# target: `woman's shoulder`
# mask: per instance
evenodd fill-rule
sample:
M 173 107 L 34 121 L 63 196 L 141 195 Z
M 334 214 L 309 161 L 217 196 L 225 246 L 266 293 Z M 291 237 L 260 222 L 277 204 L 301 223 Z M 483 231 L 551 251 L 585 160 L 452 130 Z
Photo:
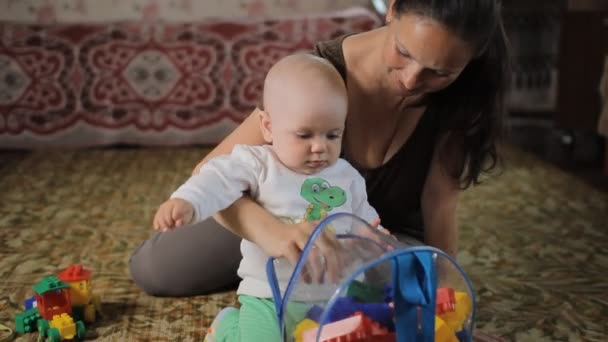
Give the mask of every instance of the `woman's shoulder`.
M 248 160 L 257 164 L 266 165 L 272 162 L 276 159 L 275 154 L 273 153 L 271 145 L 265 144 L 259 145 L 235 144 L 230 155 L 232 159 L 239 160 Z
M 334 39 L 326 41 L 318 42 L 315 46 L 313 53 L 316 55 L 325 59 L 332 63 L 337 70 L 339 72 L 343 79 L 346 79 L 346 65 L 344 57 L 343 49 L 342 45 L 345 38 L 350 35 L 344 35 Z

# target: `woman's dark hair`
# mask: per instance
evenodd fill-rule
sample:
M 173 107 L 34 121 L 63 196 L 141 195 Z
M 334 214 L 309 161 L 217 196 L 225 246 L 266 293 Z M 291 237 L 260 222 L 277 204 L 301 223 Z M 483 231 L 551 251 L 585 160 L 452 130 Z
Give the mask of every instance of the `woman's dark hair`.
M 510 79 L 510 65 L 506 35 L 503 27 L 499 0 L 396 0 L 393 9 L 393 15 L 414 14 L 430 18 L 443 25 L 474 48 L 475 55 L 457 79 L 449 87 L 430 95 L 429 107 L 430 112 L 439 115 L 440 132 L 447 133 L 444 147 L 441 151 L 442 161 L 454 178 L 458 179 L 463 190 L 473 184 L 478 184 L 481 173 L 493 169 L 498 163 L 497 143 L 503 135 L 503 117 L 505 113 L 505 95 Z

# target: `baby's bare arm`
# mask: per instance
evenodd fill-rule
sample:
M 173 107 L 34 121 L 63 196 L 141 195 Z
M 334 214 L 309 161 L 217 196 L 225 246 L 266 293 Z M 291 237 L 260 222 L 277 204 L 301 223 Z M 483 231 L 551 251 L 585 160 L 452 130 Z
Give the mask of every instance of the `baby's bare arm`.
M 180 226 L 190 223 L 194 215 L 194 210 L 192 204 L 185 200 L 177 198 L 173 198 L 166 201 L 160 206 L 155 215 L 153 222 L 153 226 L 155 230 L 165 231 L 172 230 Z

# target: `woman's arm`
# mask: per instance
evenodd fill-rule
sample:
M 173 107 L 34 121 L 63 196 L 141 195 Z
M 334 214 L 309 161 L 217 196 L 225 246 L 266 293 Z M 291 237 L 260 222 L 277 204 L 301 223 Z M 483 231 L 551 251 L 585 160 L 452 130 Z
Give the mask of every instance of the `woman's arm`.
M 197 164 L 193 171 L 193 174 L 197 173 L 200 167 L 210 159 L 219 155 L 230 154 L 235 144 L 254 145 L 261 145 L 266 143 L 261 132 L 259 121 L 260 109 L 256 108 L 242 123 L 225 138 Z
M 435 150 L 428 175 L 423 190 L 421 205 L 425 229 L 424 235 L 425 243 L 442 250 L 455 258 L 458 251 L 458 228 L 456 218 L 456 211 L 458 204 L 460 190 L 458 182 L 452 178 L 440 159 L 439 149 L 444 145 L 439 142 Z

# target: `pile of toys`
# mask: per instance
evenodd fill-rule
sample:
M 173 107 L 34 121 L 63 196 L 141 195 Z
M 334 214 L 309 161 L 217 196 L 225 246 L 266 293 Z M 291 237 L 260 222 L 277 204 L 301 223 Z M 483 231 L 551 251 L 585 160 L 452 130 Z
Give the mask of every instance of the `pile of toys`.
M 47 338 L 52 342 L 75 339 L 84 339 L 86 332 L 85 322 L 90 323 L 95 322 L 96 314 L 100 308 L 100 297 L 93 294 L 91 287 L 92 272 L 81 265 L 71 265 L 56 276 L 52 275 L 42 278 L 40 282 L 33 286 L 34 296 L 25 300 L 25 312 L 17 315 L 15 319 L 15 326 L 18 333 L 24 334 L 38 331 L 41 338 Z
M 476 308 L 474 291 L 470 280 L 455 260 L 441 250 L 420 244 L 403 243 L 378 231 L 356 216 L 345 214 L 335 214 L 327 217 L 315 228 L 296 265 L 289 269 L 286 260 L 270 258 L 267 264 L 267 273 L 275 304 L 281 334 L 286 342 L 350 341 L 409 342 L 472 342 Z M 338 227 L 335 234 L 338 245 L 333 251 L 334 264 L 340 267 L 330 269 L 326 260 L 313 247 L 325 229 L 331 232 L 333 227 Z
M 367 341 L 392 342 L 397 341 L 395 333 L 394 318 L 394 305 L 390 294 L 392 290 L 388 285 L 384 290 L 371 287 L 361 282 L 354 280 L 350 285 L 346 296 L 338 298 L 331 310 L 320 336 L 320 341 Z M 437 293 L 434 341 L 439 342 L 451 342 L 466 341 L 467 333 L 463 328 L 472 308 L 470 298 L 465 292 L 455 291 L 451 288 L 438 288 Z M 308 312 L 305 319 L 298 324 L 294 331 L 294 338 L 296 342 L 314 342 L 318 333 L 320 317 L 323 311 L 320 306 L 314 305 Z

